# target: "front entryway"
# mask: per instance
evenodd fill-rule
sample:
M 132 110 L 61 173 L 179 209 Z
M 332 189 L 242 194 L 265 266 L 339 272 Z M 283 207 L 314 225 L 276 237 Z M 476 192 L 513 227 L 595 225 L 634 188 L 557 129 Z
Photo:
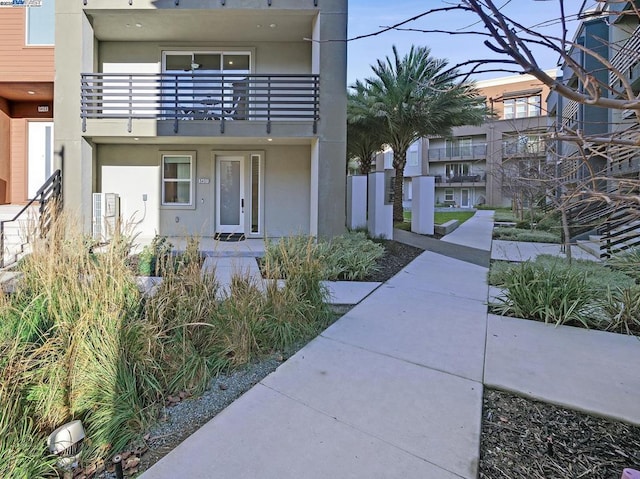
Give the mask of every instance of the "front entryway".
M 216 233 L 244 233 L 244 216 L 245 200 L 244 187 L 245 183 L 244 170 L 244 156 L 216 156 Z
M 471 206 L 470 201 L 470 193 L 469 189 L 461 189 L 461 201 L 460 206 L 463 208 L 468 208 Z
M 28 169 L 27 173 L 28 185 L 28 199 L 34 198 L 38 190 L 53 173 L 53 163 L 54 159 L 53 150 L 53 122 L 32 121 L 28 121 Z

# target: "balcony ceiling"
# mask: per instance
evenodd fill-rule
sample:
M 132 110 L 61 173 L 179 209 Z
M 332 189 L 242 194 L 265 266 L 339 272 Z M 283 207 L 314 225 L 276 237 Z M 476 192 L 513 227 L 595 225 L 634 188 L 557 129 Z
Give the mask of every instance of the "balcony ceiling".
M 37 82 L 0 82 L 0 97 L 12 101 L 53 101 L 53 83 Z
M 101 41 L 141 41 L 184 42 L 212 42 L 300 41 L 312 35 L 312 24 L 315 14 L 311 12 L 298 12 L 271 10 L 253 12 L 241 11 L 197 11 L 197 13 L 182 11 L 123 10 L 115 12 L 87 12 L 93 25 L 95 37 Z

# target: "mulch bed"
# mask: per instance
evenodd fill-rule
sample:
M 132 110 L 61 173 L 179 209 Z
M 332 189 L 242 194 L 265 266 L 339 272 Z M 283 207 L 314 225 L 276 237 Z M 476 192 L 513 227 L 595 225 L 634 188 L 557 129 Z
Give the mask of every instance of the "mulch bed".
M 376 271 L 364 278 L 363 281 L 380 282 L 384 282 L 388 280 L 396 274 L 424 251 L 421 249 L 398 242 L 390 240 L 382 240 L 385 250 L 384 255 L 378 260 Z
M 624 468 L 640 468 L 640 427 L 596 417 L 587 414 L 493 390 L 485 390 L 481 444 L 480 479 L 579 479 L 620 479 Z

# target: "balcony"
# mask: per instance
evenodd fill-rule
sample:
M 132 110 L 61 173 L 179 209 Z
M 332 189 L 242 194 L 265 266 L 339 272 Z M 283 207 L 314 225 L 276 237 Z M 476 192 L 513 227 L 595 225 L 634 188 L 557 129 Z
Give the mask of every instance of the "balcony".
M 175 135 L 186 125 L 206 122 L 219 128 L 221 135 L 225 133 L 225 125 L 229 122 L 249 124 L 253 126 L 264 124 L 266 134 L 270 134 L 273 123 L 295 122 L 301 126 L 308 125 L 309 130 L 316 134 L 319 117 L 319 76 L 310 74 L 212 74 L 192 73 L 150 74 L 90 73 L 81 75 L 81 115 L 83 132 L 87 132 L 87 121 L 118 120 L 126 124 L 127 132 L 131 133 L 135 120 L 153 120 L 163 124 L 171 124 Z M 158 125 L 158 135 L 164 130 Z
M 521 142 L 517 141 L 509 142 L 503 144 L 503 159 L 507 159 L 513 157 L 530 157 L 535 156 L 537 157 L 546 155 L 545 143 L 542 141 L 528 142 Z
M 628 80 L 634 81 L 638 78 L 633 78 L 633 72 L 638 70 L 637 66 L 640 61 L 640 25 L 638 25 L 627 40 L 618 50 L 611 60 L 611 65 L 622 74 L 627 76 Z M 610 87 L 615 88 L 622 86 L 622 84 L 615 73 L 611 72 L 609 76 L 609 81 Z
M 579 102 L 571 100 L 567 102 L 562 111 L 562 118 L 561 122 L 562 128 L 572 128 L 578 120 L 579 112 Z
M 475 174 L 477 175 L 455 175 L 448 178 L 443 178 L 442 175 L 434 175 L 436 186 L 439 187 L 471 187 L 486 186 L 486 175 Z
M 450 146 L 442 148 L 429 148 L 428 153 L 428 160 L 434 162 L 438 161 L 461 160 L 475 160 L 486 159 L 487 145 L 485 144 L 477 144 L 479 145 L 465 146 Z

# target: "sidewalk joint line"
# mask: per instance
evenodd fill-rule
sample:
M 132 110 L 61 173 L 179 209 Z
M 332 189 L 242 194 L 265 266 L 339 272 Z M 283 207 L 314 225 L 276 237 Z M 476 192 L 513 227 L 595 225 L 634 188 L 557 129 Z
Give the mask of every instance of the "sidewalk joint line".
M 327 336 L 321 333 L 319 337 L 341 344 L 374 354 L 417 366 L 423 368 L 438 372 L 461 379 L 482 385 L 482 381 L 475 380 L 461 375 L 430 366 L 426 365 L 402 358 L 386 353 L 369 349 L 358 345 Z

